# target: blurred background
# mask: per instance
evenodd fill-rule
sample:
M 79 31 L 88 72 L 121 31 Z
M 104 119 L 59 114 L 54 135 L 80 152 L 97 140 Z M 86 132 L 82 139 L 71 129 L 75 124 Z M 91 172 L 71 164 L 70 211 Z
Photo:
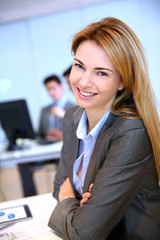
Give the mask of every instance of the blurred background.
M 51 74 L 57 74 L 61 79 L 65 86 L 66 94 L 70 95 L 71 93 L 62 73 L 69 67 L 73 60 L 71 52 L 71 46 L 73 35 L 92 22 L 97 21 L 105 17 L 115 17 L 120 19 L 130 26 L 140 39 L 146 52 L 149 67 L 149 71 L 152 85 L 159 102 L 160 102 L 160 6 L 160 0 L 64 0 L 0 0 L 0 102 L 24 99 L 26 99 L 33 127 L 36 131 L 38 126 L 41 108 L 52 101 L 42 83 L 45 77 Z M 1 161 L 0 163 L 0 201 L 22 197 L 22 188 L 20 184 L 17 168 L 10 163 L 9 167 L 3 168 Z M 39 194 L 52 191 L 53 179 L 56 169 L 50 172 L 50 169 L 45 172 L 43 170 L 37 171 L 34 176 Z M 4 137 L 0 130 L 0 140 Z
M 90 23 L 101 19 L 110 16 L 118 18 L 122 20 L 126 23 L 133 29 L 140 39 L 145 49 L 148 60 L 151 80 L 153 87 L 158 98 L 160 99 L 160 66 L 160 1 L 158 0 L 65 0 L 0 0 L 0 102 L 22 98 L 26 99 L 35 131 L 38 125 L 40 111 L 42 107 L 51 101 L 42 83 L 43 79 L 48 75 L 54 73 L 59 75 L 64 83 L 66 82 L 62 77 L 62 72 L 73 62 L 73 57 L 70 51 L 72 39 L 74 34 Z M 66 84 L 66 93 L 69 94 L 68 88 Z

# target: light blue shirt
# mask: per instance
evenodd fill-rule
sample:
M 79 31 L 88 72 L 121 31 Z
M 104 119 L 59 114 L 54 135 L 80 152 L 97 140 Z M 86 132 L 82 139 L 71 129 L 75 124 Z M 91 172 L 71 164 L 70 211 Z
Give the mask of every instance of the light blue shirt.
M 80 120 L 79 124 L 77 128 L 76 134 L 78 139 L 80 139 L 79 156 L 76 160 L 73 167 L 73 181 L 74 187 L 79 194 L 82 195 L 83 193 L 83 187 L 86 174 L 87 170 L 90 160 L 92 152 L 98 136 L 102 127 L 109 116 L 110 110 L 105 114 L 91 131 L 90 131 L 87 136 L 87 118 L 86 111 L 84 110 Z M 78 170 L 82 160 L 83 158 L 82 170 L 81 175 L 81 179 L 77 176 Z
M 60 109 L 64 109 L 65 106 L 68 101 L 68 98 L 65 94 L 62 98 L 57 101 L 56 100 L 53 104 L 53 108 L 55 106 L 62 108 Z M 55 125 L 55 116 L 52 114 L 50 114 L 49 119 L 49 125 L 48 130 L 53 129 Z
M 62 98 L 55 102 L 55 106 L 57 106 L 63 109 L 64 109 L 64 108 L 66 104 L 69 100 L 68 96 L 64 94 L 64 96 Z

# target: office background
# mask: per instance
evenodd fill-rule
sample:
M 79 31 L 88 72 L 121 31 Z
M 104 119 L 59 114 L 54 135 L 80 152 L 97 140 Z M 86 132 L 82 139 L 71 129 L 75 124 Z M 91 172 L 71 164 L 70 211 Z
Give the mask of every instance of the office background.
M 146 51 L 152 85 L 157 97 L 160 101 L 160 40 L 160 0 L 110 0 L 106 1 L 89 1 L 94 3 L 86 5 L 76 6 L 52 12 L 42 14 L 38 16 L 33 16 L 10 22 L 1 22 L 0 27 L 0 102 L 5 101 L 26 98 L 34 129 L 37 129 L 40 111 L 41 107 L 47 104 L 51 101 L 42 83 L 43 79 L 50 74 L 55 73 L 61 77 L 62 72 L 72 63 L 73 59 L 70 49 L 73 35 L 91 22 L 96 21 L 108 16 L 119 18 L 126 23 L 133 29 L 140 39 Z M 66 93 L 69 94 L 66 84 Z M 0 0 L 0 6 L 3 4 Z

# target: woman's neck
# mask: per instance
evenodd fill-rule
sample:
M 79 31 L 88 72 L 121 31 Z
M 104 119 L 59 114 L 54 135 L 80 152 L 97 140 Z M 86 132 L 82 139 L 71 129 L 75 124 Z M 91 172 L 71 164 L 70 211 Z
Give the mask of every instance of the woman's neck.
M 92 130 L 104 115 L 109 109 L 105 111 L 91 111 L 86 109 L 87 119 L 88 119 L 87 122 L 87 134 Z

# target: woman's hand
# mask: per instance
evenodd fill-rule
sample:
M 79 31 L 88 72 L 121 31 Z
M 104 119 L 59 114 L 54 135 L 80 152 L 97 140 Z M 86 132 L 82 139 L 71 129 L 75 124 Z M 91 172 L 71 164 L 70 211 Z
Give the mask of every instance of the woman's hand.
M 73 190 L 72 186 L 68 177 L 67 177 L 60 187 L 59 195 L 59 199 L 60 201 L 67 197 L 75 197 L 75 194 Z
M 85 202 L 89 201 L 88 200 L 91 196 L 91 190 L 93 186 L 93 182 L 89 187 L 89 192 L 85 192 L 82 196 L 82 200 L 80 202 L 80 206 L 82 206 Z

